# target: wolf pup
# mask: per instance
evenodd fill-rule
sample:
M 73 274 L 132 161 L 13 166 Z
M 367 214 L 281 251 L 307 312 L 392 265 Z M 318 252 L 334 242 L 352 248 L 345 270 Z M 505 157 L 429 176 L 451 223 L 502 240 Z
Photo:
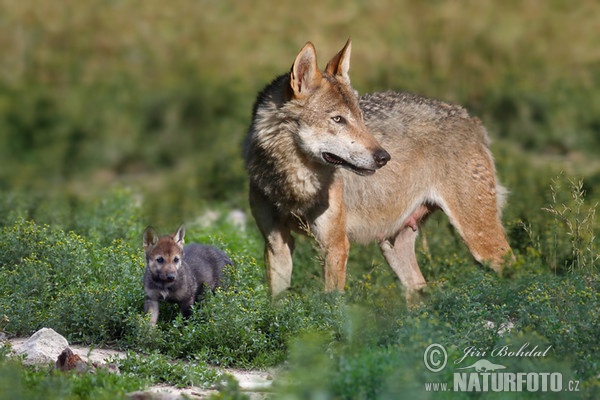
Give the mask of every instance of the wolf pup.
M 314 236 L 324 252 L 324 278 L 326 291 L 344 290 L 349 242 L 377 242 L 386 260 L 407 290 L 407 297 L 426 285 L 415 256 L 414 245 L 420 224 L 431 212 L 440 209 L 447 215 L 477 261 L 488 264 L 499 273 L 510 249 L 500 219 L 505 190 L 498 182 L 485 128 L 478 119 L 470 117 L 462 107 L 410 94 L 391 91 L 358 96 L 351 86 L 349 75 L 351 44 L 349 40 L 341 51 L 330 60 L 323 71 L 318 68 L 314 46 L 309 42 L 299 52 L 289 73 L 278 77 L 257 96 L 245 145 L 244 156 L 249 179 L 249 199 L 252 213 L 265 240 L 265 259 L 269 287 L 273 297 L 286 290 L 291 282 L 294 241 L 291 232 L 300 228 Z
M 143 244 L 146 260 L 146 268 L 144 278 L 144 285 L 146 296 L 144 310 L 151 313 L 150 321 L 152 325 L 156 324 L 159 313 L 159 300 L 165 300 L 179 305 L 182 315 L 187 319 L 191 313 L 191 308 L 195 301 L 203 292 L 205 285 L 213 291 L 219 285 L 222 274 L 222 270 L 225 265 L 232 265 L 231 261 L 225 253 L 214 247 L 192 243 L 184 247 L 185 226 L 181 225 L 174 234 L 159 237 L 151 227 L 146 228 L 143 234 Z

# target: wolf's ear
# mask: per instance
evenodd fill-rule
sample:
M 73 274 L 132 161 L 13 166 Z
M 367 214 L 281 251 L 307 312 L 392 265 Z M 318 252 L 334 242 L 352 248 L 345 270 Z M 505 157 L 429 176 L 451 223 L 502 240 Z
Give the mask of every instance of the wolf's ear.
M 349 38 L 342 50 L 331 59 L 326 66 L 325 71 L 327 74 L 340 76 L 345 79 L 349 84 L 350 80 L 348 73 L 350 66 L 351 45 L 351 41 Z
M 143 248 L 146 249 L 149 247 L 154 245 L 158 241 L 158 237 L 156 233 L 152 227 L 148 226 L 145 230 L 143 234 Z
M 308 42 L 302 49 L 297 56 L 292 67 L 290 75 L 290 85 L 296 98 L 301 98 L 309 95 L 321 84 L 322 74 L 318 68 L 315 49 L 312 43 Z
M 185 230 L 185 226 L 182 224 L 172 236 L 175 241 L 178 245 L 183 246 L 185 242 L 184 243 Z

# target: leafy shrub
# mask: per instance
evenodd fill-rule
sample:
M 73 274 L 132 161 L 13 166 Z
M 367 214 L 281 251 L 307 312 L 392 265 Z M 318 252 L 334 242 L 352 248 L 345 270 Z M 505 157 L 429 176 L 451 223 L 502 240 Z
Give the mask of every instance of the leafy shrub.
M 67 232 L 57 228 L 17 218 L 12 226 L 2 228 L 0 240 L 0 286 L 4 294 L 0 300 L 0 314 L 5 314 L 10 321 L 5 330 L 20 335 L 28 334 L 44 326 L 52 327 L 72 340 L 83 342 L 99 342 L 114 341 L 123 334 L 123 321 L 131 314 L 140 312 L 143 296 L 141 289 L 141 278 L 143 263 L 139 249 L 118 238 L 105 246 L 93 240 L 99 232 L 89 232 L 91 239 L 87 239 L 71 231 Z M 125 219 L 125 228 L 124 232 L 132 228 Z M 116 232 L 112 230 L 103 234 Z

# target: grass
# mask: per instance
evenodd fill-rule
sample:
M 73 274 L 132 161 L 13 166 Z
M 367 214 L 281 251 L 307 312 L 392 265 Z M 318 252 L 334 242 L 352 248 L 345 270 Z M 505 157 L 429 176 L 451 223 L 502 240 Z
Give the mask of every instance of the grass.
M 536 237 L 530 234 L 542 228 L 531 222 L 527 243 L 516 246 L 517 261 L 502 278 L 475 264 L 466 256 L 462 243 L 444 237 L 443 219 L 430 221 L 437 235 L 426 233 L 431 251 L 419 250 L 419 258 L 430 284 L 427 300 L 409 308 L 392 273 L 369 248 L 354 248 L 350 258 L 348 290 L 344 295 L 325 295 L 310 241 L 300 240 L 292 292 L 274 304 L 269 297 L 259 259 L 262 243 L 255 229 L 242 231 L 220 218 L 212 227 L 189 226 L 188 239 L 216 245 L 228 251 L 236 266 L 226 271 L 227 286 L 204 298 L 189 321 L 183 321 L 175 305 L 162 304 L 158 327 L 152 329 L 142 311 L 143 295 L 141 284 L 143 262 L 137 232 L 143 229 L 135 215 L 140 212 L 132 194 L 118 190 L 103 200 L 104 205 L 131 217 L 102 225 L 103 209 L 98 207 L 96 215 L 85 208 L 70 219 L 79 221 L 81 233 L 24 219 L 13 209 L 0 236 L 0 291 L 0 314 L 8 316 L 1 329 L 11 335 L 27 335 L 46 325 L 65 335 L 70 342 L 112 346 L 137 351 L 119 364 L 125 376 L 123 383 L 107 375 L 97 376 L 112 394 L 134 386 L 139 389 L 150 382 L 180 385 L 212 386 L 222 380 L 212 367 L 262 368 L 283 367 L 282 380 L 276 392 L 288 397 L 392 398 L 407 390 L 422 398 L 425 383 L 438 377 L 421 368 L 424 349 L 431 343 L 442 343 L 456 360 L 467 346 L 489 349 L 505 346 L 518 348 L 527 342 L 552 350 L 547 359 L 507 359 L 512 370 L 561 372 L 566 379 L 580 382 L 581 396 L 591 396 L 598 388 L 600 344 L 597 336 L 600 304 L 597 258 L 584 267 L 571 267 L 573 244 L 581 245 L 561 226 L 580 221 L 581 213 L 548 214 L 557 218 L 550 231 Z M 72 382 L 62 376 L 43 377 L 33 374 L 31 380 L 37 382 L 30 388 L 22 386 L 22 397 L 44 385 L 69 392 L 78 390 L 75 385 L 90 385 L 84 381 Z M 562 211 L 588 205 L 574 184 L 572 201 L 559 206 Z M 3 365 L 24 380 L 32 373 L 9 362 Z M 547 259 L 541 252 L 546 235 L 556 250 Z M 488 327 L 490 323 L 497 327 L 509 322 L 515 327 L 508 333 Z M 111 242 L 98 240 L 111 232 L 122 232 Z M 447 373 L 441 377 L 451 383 L 453 377 Z M 101 394 L 90 390 L 90 399 Z M 557 208 L 559 204 L 550 203 L 548 209 Z
M 119 365 L 123 374 L 63 375 L 47 369 L 23 367 L 18 360 L 5 360 L 6 348 L 0 348 L 0 398 L 123 398 L 125 394 L 159 381 L 179 385 L 219 386 L 221 399 L 242 397 L 235 381 L 217 374 L 214 368 L 278 368 L 275 396 L 289 398 L 363 398 L 434 397 L 424 389 L 425 382 L 452 382 L 452 368 L 433 375 L 423 365 L 423 351 L 432 343 L 444 344 L 451 360 L 460 358 L 465 348 L 516 348 L 528 342 L 551 350 L 546 358 L 495 358 L 510 371 L 562 372 L 564 378 L 581 383 L 575 397 L 595 398 L 600 390 L 598 210 L 600 200 L 598 58 L 595 32 L 600 28 L 600 8 L 591 0 L 568 5 L 560 0 L 512 2 L 359 1 L 341 4 L 335 1 L 295 3 L 277 2 L 239 3 L 177 0 L 169 2 L 78 1 L 46 2 L 0 0 L 0 293 L 0 331 L 24 337 L 47 325 L 66 336 L 70 342 L 127 349 L 129 357 Z M 500 181 L 511 190 L 503 221 L 517 260 L 500 278 L 474 262 L 443 214 L 431 217 L 417 246 L 418 260 L 429 283 L 426 301 L 407 307 L 400 286 L 374 246 L 352 247 L 345 295 L 323 295 L 320 260 L 310 240 L 298 239 L 292 290 L 278 302 L 271 302 L 265 286 L 261 240 L 251 221 L 246 231 L 231 225 L 224 216 L 214 221 L 204 212 L 218 210 L 223 216 L 232 208 L 248 209 L 241 148 L 256 93 L 275 76 L 286 71 L 300 47 L 308 40 L 315 42 L 321 66 L 351 36 L 353 40 L 351 79 L 360 92 L 391 89 L 406 90 L 463 104 L 489 128 Z M 166 232 L 185 221 L 189 240 L 213 244 L 225 249 L 236 264 L 227 273 L 228 285 L 204 300 L 186 323 L 173 305 L 162 304 L 158 327 L 150 329 L 143 309 L 141 233 L 148 224 Z M 511 323 L 511 332 L 500 330 Z

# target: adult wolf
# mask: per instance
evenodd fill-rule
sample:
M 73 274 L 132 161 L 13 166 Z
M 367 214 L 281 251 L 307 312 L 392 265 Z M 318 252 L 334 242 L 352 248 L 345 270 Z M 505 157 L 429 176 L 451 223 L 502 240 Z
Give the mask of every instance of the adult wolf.
M 500 220 L 500 208 L 506 191 L 498 184 L 486 131 L 478 119 L 470 117 L 462 107 L 406 93 L 390 92 L 369 94 L 359 98 L 350 85 L 349 72 L 351 45 L 350 39 L 341 51 L 330 60 L 324 71 L 319 70 L 314 47 L 309 41 L 299 52 L 289 73 L 278 77 L 259 94 L 255 104 L 244 152 L 250 183 L 249 199 L 252 213 L 265 240 L 265 259 L 269 287 L 274 297 L 291 285 L 293 238 L 290 231 L 307 230 L 315 237 L 325 254 L 324 278 L 326 291 L 344 290 L 349 241 L 361 243 L 377 241 L 386 260 L 406 288 L 408 296 L 426 285 L 415 256 L 414 245 L 420 222 L 432 211 L 440 209 L 445 212 L 477 261 L 488 263 L 499 273 L 509 249 Z

